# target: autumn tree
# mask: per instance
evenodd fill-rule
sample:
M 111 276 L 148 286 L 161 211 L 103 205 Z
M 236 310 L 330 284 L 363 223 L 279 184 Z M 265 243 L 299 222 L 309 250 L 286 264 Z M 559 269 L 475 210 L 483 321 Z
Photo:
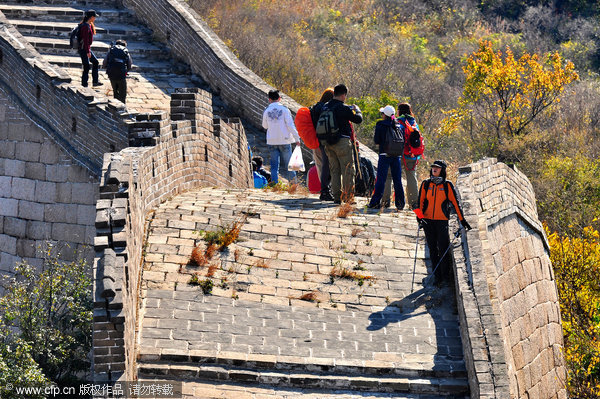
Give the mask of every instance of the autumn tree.
M 519 161 L 519 148 L 515 148 L 515 142 L 523 141 L 530 132 L 532 122 L 549 110 L 560 100 L 560 96 L 567 85 L 578 78 L 572 62 L 565 62 L 558 53 L 549 53 L 542 57 L 535 54 L 524 53 L 518 60 L 507 46 L 505 53 L 493 51 L 491 41 L 480 41 L 479 49 L 468 57 L 466 65 L 462 68 L 466 77 L 462 95 L 457 108 L 449 112 L 442 125 L 442 130 L 449 134 L 461 132 L 474 158 L 485 156 L 495 156 L 502 160 Z
M 600 270 L 600 233 L 592 228 L 588 227 L 583 229 L 580 237 L 574 237 L 562 236 L 556 233 L 548 235 L 551 250 L 550 255 L 554 270 L 558 289 L 563 331 L 565 339 L 564 355 L 568 370 L 568 386 L 570 396 L 578 398 L 598 398 L 600 394 L 600 285 L 597 277 Z

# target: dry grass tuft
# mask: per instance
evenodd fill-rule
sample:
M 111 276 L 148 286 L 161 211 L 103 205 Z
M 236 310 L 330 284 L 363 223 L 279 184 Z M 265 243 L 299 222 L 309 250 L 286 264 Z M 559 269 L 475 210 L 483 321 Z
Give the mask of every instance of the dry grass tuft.
M 212 263 L 208 268 L 206 275 L 206 277 L 212 277 L 214 276 L 217 269 L 218 269 L 218 265 L 216 263 Z
M 353 228 L 351 232 L 351 236 L 354 237 L 355 237 L 364 230 L 360 228 Z
M 319 302 L 318 297 L 319 292 L 317 291 L 312 291 L 302 295 L 299 299 L 302 300 L 312 302 Z
M 254 266 L 256 267 L 263 268 L 269 268 L 269 267 L 264 259 L 260 258 L 258 259 L 257 259 Z
M 208 264 L 209 260 L 206 256 L 205 252 L 199 245 L 193 248 L 189 264 L 191 265 L 204 266 Z
M 241 252 L 239 248 L 236 248 L 234 251 L 234 259 L 236 263 L 239 262 L 241 256 Z
M 345 218 L 349 216 L 354 210 L 354 208 L 351 204 L 347 203 L 343 203 L 338 207 L 337 216 L 337 217 L 341 218 Z
M 212 243 L 208 245 L 205 251 L 205 255 L 207 259 L 212 259 L 218 248 L 214 243 Z
M 332 269 L 329 276 L 348 279 L 355 280 L 372 280 L 374 276 L 364 275 L 356 272 L 345 267 L 336 266 Z

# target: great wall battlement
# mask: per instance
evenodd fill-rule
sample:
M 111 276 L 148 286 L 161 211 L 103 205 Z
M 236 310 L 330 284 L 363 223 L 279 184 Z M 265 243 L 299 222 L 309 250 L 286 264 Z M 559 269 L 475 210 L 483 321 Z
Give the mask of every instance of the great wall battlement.
M 473 229 L 461 238 L 468 246 L 455 245 L 456 293 L 431 292 L 418 281 L 415 294 L 408 289 L 413 256 L 417 256 L 417 276 L 424 277 L 430 267 L 422 240 L 414 253 L 416 224 L 408 212 L 373 214 L 359 208 L 347 221 L 336 218 L 333 206 L 322 206 L 313 197 L 252 193 L 248 161 L 248 139 L 240 120 L 215 116 L 215 95 L 199 88 L 173 90 L 162 108 L 137 112 L 95 90 L 80 87 L 62 68 L 47 62 L 4 14 L 0 19 L 0 272 L 10 274 L 19 259 L 40 264 L 39 250 L 48 241 L 67 243 L 62 253 L 67 260 L 80 250 L 94 260 L 94 371 L 98 381 L 168 377 L 184 381 L 185 397 L 236 397 L 243 392 L 275 397 L 300 395 L 298 388 L 319 390 L 318 397 L 350 397 L 357 391 L 385 392 L 388 397 L 448 396 L 566 398 L 559 306 L 544 230 L 538 220 L 533 189 L 523 174 L 491 159 L 462 167 L 456 183 Z M 116 2 L 93 0 L 94 7 L 125 5 L 154 30 L 176 57 L 188 63 L 225 102 L 255 124 L 260 118 L 269 86 L 243 66 L 184 1 L 164 0 Z M 216 287 L 210 296 L 187 284 L 192 271 L 185 268 L 192 247 L 200 242 L 195 230 L 215 228 L 244 214 L 250 215 L 243 227 L 245 260 L 213 280 L 236 277 L 230 288 Z M 375 283 L 358 286 L 344 281 L 330 282 L 329 272 L 342 260 L 364 266 Z M 316 290 L 323 297 L 316 302 L 298 299 Z M 443 298 L 456 295 L 457 315 Z M 291 325 L 265 315 L 294 319 Z M 295 110 L 299 106 L 287 97 L 286 104 Z M 307 330 L 314 342 L 302 343 Z M 270 267 L 254 267 L 260 258 Z M 240 319 L 248 329 L 240 336 Z M 50 7 L 69 2 L 47 1 Z

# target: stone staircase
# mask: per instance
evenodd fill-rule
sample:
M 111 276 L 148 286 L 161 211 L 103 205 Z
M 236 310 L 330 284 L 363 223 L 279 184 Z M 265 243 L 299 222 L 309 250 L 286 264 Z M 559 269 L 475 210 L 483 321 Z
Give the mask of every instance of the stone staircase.
M 91 49 L 102 64 L 111 43 L 119 39 L 126 39 L 132 56 L 133 66 L 128 78 L 128 88 L 127 105 L 129 112 L 144 112 L 169 111 L 170 95 L 178 88 L 198 87 L 211 92 L 209 85 L 200 77 L 190 73 L 189 66 L 172 58 L 169 48 L 158 41 L 151 30 L 139 22 L 131 12 L 121 6 L 117 0 L 88 0 L 82 1 L 50 0 L 25 1 L 21 0 L 1 0 L 0 10 L 40 54 L 47 61 L 64 69 L 78 85 L 81 81 L 81 61 L 76 51 L 69 47 L 69 34 L 73 27 L 81 21 L 84 11 L 91 8 L 95 9 L 99 15 L 96 21 L 97 32 Z M 266 154 L 264 133 L 243 119 L 249 143 L 255 154 Z M 218 95 L 213 95 L 213 113 L 220 118 L 238 117 L 235 110 L 230 110 Z M 106 75 L 101 69 L 99 78 L 103 85 L 92 89 L 99 95 L 112 97 L 112 88 Z
M 168 48 L 158 42 L 153 38 L 151 30 L 140 24 L 129 11 L 116 5 L 114 1 L 43 1 L 27 2 L 14 0 L 0 2 L 0 10 L 30 43 L 35 47 L 45 60 L 66 70 L 76 84 L 81 81 L 81 61 L 75 50 L 69 48 L 69 34 L 73 27 L 80 21 L 85 10 L 93 8 L 98 12 L 99 16 L 96 21 L 96 33 L 92 49 L 101 63 L 111 43 L 119 39 L 127 40 L 133 62 L 133 67 L 128 80 L 129 85 L 127 103 L 129 110 L 141 112 L 168 111 L 170 96 L 178 87 L 196 87 L 209 88 L 200 77 L 190 75 L 188 65 L 173 61 Z M 105 74 L 101 70 L 100 79 L 104 86 L 95 88 L 96 92 L 103 95 L 112 96 L 112 90 Z
M 161 205 L 151 221 L 143 273 L 138 375 L 141 380 L 172 379 L 183 381 L 184 397 L 293 397 L 336 398 L 392 397 L 397 398 L 463 398 L 469 394 L 453 291 L 449 288 L 434 290 L 421 284 L 427 270 L 422 234 L 418 245 L 414 293 L 411 289 L 417 225 L 410 213 L 387 210 L 381 213 L 364 208 L 364 199 L 359 199 L 353 213 L 345 218 L 338 217 L 339 208 L 320 201 L 314 196 L 271 193 L 260 190 L 232 190 L 202 189 L 183 194 Z M 195 245 L 204 246 L 199 231 L 215 231 L 236 221 L 241 223 L 240 240 L 217 254 L 204 267 L 190 264 L 190 256 Z M 210 293 L 189 282 L 194 274 L 201 284 L 212 282 Z

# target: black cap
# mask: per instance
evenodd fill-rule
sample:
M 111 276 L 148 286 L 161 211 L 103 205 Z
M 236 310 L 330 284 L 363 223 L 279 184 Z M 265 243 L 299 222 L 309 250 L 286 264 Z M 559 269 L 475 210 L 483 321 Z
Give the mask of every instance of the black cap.
M 447 164 L 442 160 L 437 160 L 430 166 L 434 167 L 432 166 L 441 167 L 439 168 L 445 169 L 447 168 Z
M 88 18 L 93 17 L 97 17 L 98 15 L 95 10 L 91 9 L 85 12 L 85 17 Z

